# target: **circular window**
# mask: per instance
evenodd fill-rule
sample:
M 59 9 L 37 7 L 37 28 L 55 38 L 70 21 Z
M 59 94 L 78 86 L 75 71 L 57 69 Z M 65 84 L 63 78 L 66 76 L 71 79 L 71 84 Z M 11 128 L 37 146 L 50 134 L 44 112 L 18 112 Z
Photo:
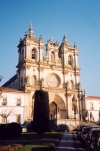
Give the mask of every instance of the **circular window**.
M 55 87 L 59 86 L 60 82 L 60 79 L 58 75 L 56 74 L 49 74 L 47 77 L 47 85 L 50 87 Z

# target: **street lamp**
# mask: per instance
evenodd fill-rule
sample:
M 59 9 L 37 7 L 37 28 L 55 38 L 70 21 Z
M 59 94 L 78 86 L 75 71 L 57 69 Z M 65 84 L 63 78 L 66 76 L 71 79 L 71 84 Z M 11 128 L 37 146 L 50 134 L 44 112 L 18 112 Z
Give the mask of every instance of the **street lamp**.
M 68 111 L 68 101 L 69 89 L 69 83 L 68 80 L 65 84 L 66 88 L 66 106 L 67 114 L 67 118 L 69 118 Z
M 77 111 L 77 107 L 78 106 L 74 105 L 74 109 L 75 119 L 75 125 L 76 123 L 76 117 Z
M 82 95 L 82 91 L 81 86 L 79 81 L 78 86 L 78 95 L 79 107 L 79 118 L 81 121 L 81 104 L 82 106 L 81 101 Z

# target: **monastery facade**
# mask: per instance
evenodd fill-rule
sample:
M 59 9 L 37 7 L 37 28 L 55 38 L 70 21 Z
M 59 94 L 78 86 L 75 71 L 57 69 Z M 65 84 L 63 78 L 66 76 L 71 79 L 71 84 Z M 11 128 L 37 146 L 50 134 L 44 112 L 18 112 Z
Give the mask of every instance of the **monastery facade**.
M 83 94 L 82 92 L 80 80 L 80 69 L 78 63 L 78 50 L 75 44 L 72 47 L 69 43 L 65 34 L 60 45 L 57 41 L 55 42 L 51 41 L 53 40 L 48 40 L 46 45 L 44 47 L 44 43 L 41 34 L 39 39 L 37 39 L 34 33 L 31 25 L 28 31 L 25 35 L 23 39 L 20 39 L 20 41 L 18 45 L 18 61 L 16 75 L 15 75 L 8 81 L 2 86 L 8 88 L 15 90 L 21 91 L 21 94 L 19 95 L 19 92 L 15 94 L 14 98 L 17 98 L 17 94 L 19 97 L 20 95 L 20 102 L 24 101 L 24 105 L 22 102 L 19 106 L 23 106 L 24 110 L 20 111 L 24 113 L 19 117 L 22 119 L 21 122 L 26 121 L 30 119 L 31 121 L 32 117 L 32 114 L 34 114 L 34 95 L 35 91 L 41 89 L 47 91 L 48 91 L 49 95 L 50 115 L 50 120 L 57 119 L 67 119 L 71 118 L 82 119 L 83 115 L 83 111 L 85 108 L 85 93 Z M 45 47 L 46 49 L 46 55 L 42 55 L 44 54 L 44 49 Z M 2 92 L 2 97 L 3 95 L 3 90 Z

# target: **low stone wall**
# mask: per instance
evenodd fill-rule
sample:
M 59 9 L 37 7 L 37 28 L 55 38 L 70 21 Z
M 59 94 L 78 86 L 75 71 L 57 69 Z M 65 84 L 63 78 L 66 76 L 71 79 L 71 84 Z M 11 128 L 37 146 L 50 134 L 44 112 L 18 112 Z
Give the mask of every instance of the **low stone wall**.
M 77 126 L 77 125 L 82 124 L 88 124 L 94 126 L 100 126 L 99 122 L 91 121 L 88 122 L 88 123 L 85 121 L 81 121 L 73 119 L 60 119 L 58 120 L 57 121 L 57 125 L 60 124 L 65 124 L 69 126 L 70 130 L 74 130 Z
M 61 119 L 57 120 L 57 125 L 61 124 L 65 124 L 69 126 L 70 128 L 70 130 L 72 130 L 76 128 L 78 124 L 79 125 L 81 122 L 82 124 L 82 121 L 71 119 Z

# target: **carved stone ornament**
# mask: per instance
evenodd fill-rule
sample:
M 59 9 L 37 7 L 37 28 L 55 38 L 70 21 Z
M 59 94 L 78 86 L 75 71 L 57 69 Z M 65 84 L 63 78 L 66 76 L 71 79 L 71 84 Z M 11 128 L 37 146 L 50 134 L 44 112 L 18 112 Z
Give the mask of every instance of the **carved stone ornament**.
M 38 70 L 42 72 L 43 72 L 44 68 L 45 67 L 39 67 Z
M 77 72 L 77 76 L 80 76 L 80 74 L 81 73 Z
M 44 56 L 43 59 L 44 61 L 48 61 L 48 56 Z
M 31 93 L 31 90 L 27 89 L 27 92 Z
M 27 65 L 22 66 L 26 69 L 30 69 L 31 66 Z
M 68 96 L 71 96 L 71 93 L 68 93 Z
M 58 52 L 58 49 L 53 50 L 56 52 Z
M 54 70 L 56 69 L 56 66 L 55 65 L 51 65 L 51 69 Z
M 41 45 L 40 49 L 44 49 L 43 45 L 42 47 Z
M 67 82 L 69 81 L 65 82 L 65 86 L 68 91 L 69 89 L 69 82 Z
M 68 71 L 64 71 L 64 74 L 68 74 Z

